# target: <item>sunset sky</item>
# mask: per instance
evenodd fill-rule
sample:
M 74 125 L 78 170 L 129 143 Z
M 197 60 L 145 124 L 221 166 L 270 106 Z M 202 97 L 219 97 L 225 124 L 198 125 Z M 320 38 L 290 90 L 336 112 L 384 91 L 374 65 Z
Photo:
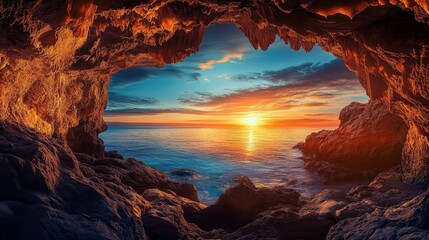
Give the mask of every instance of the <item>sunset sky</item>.
M 304 50 L 294 51 L 279 39 L 266 51 L 259 50 L 255 51 L 243 33 L 233 25 L 216 25 L 207 29 L 199 52 L 187 58 L 184 62 L 159 68 L 138 67 L 122 71 L 113 76 L 109 89 L 109 100 L 105 115 L 106 122 L 140 123 L 183 126 L 182 125 L 202 126 L 213 125 L 239 125 L 252 124 L 278 126 L 334 126 L 338 124 L 338 114 L 341 109 L 352 101 L 366 102 L 368 99 L 356 76 L 344 66 L 343 61 L 322 50 L 317 46 L 308 54 Z

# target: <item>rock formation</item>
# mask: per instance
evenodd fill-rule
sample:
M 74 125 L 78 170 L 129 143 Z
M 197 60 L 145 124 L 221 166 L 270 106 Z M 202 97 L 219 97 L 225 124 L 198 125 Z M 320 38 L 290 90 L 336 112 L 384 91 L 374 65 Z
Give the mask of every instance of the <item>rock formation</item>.
M 169 181 L 165 175 L 133 159 L 128 160 L 108 157 L 101 159 L 96 159 L 90 156 L 82 154 L 74 155 L 72 151 L 61 142 L 48 136 L 21 128 L 15 125 L 1 124 L 0 129 L 0 228 L 0 239 L 146 239 L 146 234 L 142 221 L 142 217 L 147 216 L 153 207 L 150 197 L 143 194 L 147 189 L 154 188 L 160 189 L 177 197 L 181 196 L 198 201 L 195 189 L 188 185 Z
M 313 133 L 306 138 L 304 143 L 297 145 L 305 155 L 306 167 L 311 170 L 321 173 L 327 177 L 337 177 L 332 180 L 338 180 L 343 176 L 337 176 L 346 170 L 348 178 L 353 177 L 353 172 L 379 171 L 401 163 L 401 153 L 406 139 L 407 129 L 401 118 L 389 112 L 385 106 L 378 100 L 373 100 L 366 104 L 354 102 L 344 108 L 340 113 L 339 118 L 341 122 L 338 128 L 334 130 L 323 130 L 317 133 Z
M 225 192 L 213 206 L 206 206 L 198 202 L 195 189 L 190 185 L 169 181 L 165 175 L 133 159 L 125 159 L 116 152 L 107 152 L 102 159 L 81 153 L 75 154 L 60 140 L 16 125 L 1 123 L 0 128 L 0 239 L 7 239 L 279 239 L 311 239 L 353 237 L 365 232 L 367 238 L 393 239 L 397 236 L 417 239 L 429 235 L 427 222 L 428 194 L 419 188 L 400 181 L 398 171 L 394 170 L 382 173 L 367 186 L 359 186 L 346 193 L 336 190 L 326 190 L 310 199 L 300 196 L 296 191 L 282 187 L 266 188 L 256 188 L 248 178 L 237 179 L 238 184 Z
M 206 1 L 202 0 L 190 1 L 171 0 L 119 3 L 114 1 L 74 0 L 65 1 L 2 1 L 0 8 L 1 35 L 0 66 L 0 93 L 2 97 L 0 107 L 0 120 L 13 122 L 65 140 L 74 151 L 100 156 L 104 153 L 102 143 L 97 134 L 107 129 L 102 117 L 106 105 L 109 76 L 119 70 L 139 65 L 148 66 L 158 66 L 183 60 L 187 56 L 198 51 L 205 27 L 215 23 L 233 23 L 243 31 L 255 48 L 266 49 L 274 40 L 275 35 L 279 35 L 293 49 L 303 48 L 308 51 L 316 44 L 342 58 L 350 69 L 356 72 L 370 99 L 379 99 L 394 114 L 400 116 L 408 127 L 407 137 L 402 153 L 403 162 L 402 169 L 404 179 L 416 182 L 426 182 L 429 175 L 429 164 L 428 75 L 429 6 L 425 1 L 324 1 Z
M 366 229 L 368 238 L 417 237 L 427 234 L 427 193 L 411 199 L 404 195 L 392 204 L 380 204 L 380 199 L 394 199 L 403 189 L 399 182 L 384 193 L 385 180 L 378 178 L 370 185 L 357 190 L 341 201 L 321 196 L 307 202 L 315 206 L 299 206 L 295 210 L 284 204 L 249 214 L 245 226 L 234 226 L 235 231 L 229 233 L 222 229 L 205 231 L 185 219 L 211 212 L 196 202 L 196 194 L 192 186 L 171 182 L 164 175 L 133 160 L 125 160 L 112 153 L 105 155 L 103 144 L 97 135 L 107 128 L 102 117 L 107 101 L 107 90 L 110 76 L 119 70 L 137 66 L 158 66 L 179 61 L 197 51 L 206 27 L 216 23 L 233 23 L 244 33 L 255 48 L 267 49 L 277 35 L 294 49 L 303 48 L 309 52 L 315 44 L 343 59 L 348 67 L 356 73 L 372 102 L 367 107 L 357 106 L 347 108 L 342 113 L 344 124 L 334 133 L 342 133 L 348 128 L 361 128 L 363 134 L 369 126 L 346 118 L 366 117 L 377 120 L 375 111 L 387 117 L 388 112 L 378 111 L 381 104 L 392 114 L 400 118 L 405 125 L 397 128 L 406 133 L 401 153 L 401 166 L 396 177 L 411 183 L 427 184 L 429 179 L 429 4 L 423 0 L 362 0 L 344 1 L 336 0 L 304 1 L 288 0 L 217 1 L 199 0 L 190 1 L 176 0 L 123 1 L 75 0 L 37 0 L 23 1 L 0 1 L 0 159 L 0 238 L 11 239 L 39 238 L 76 239 L 173 239 L 220 238 L 227 239 L 268 237 L 283 238 L 315 237 L 326 234 L 332 224 L 338 224 L 329 230 L 328 238 L 340 238 Z M 330 139 L 321 139 L 322 134 L 310 136 L 324 153 L 327 147 L 321 145 Z M 374 159 L 362 159 L 362 163 L 379 164 L 368 148 L 364 155 Z M 397 154 L 399 140 L 386 151 L 394 155 L 394 162 L 399 161 Z M 307 229 L 302 229 L 303 224 L 321 226 L 311 237 Z M 331 149 L 329 157 L 336 157 L 340 154 Z M 411 198 L 420 193 L 416 191 L 406 192 Z M 227 196 L 224 205 L 221 200 L 218 206 L 230 206 Z M 353 108 L 365 114 L 355 116 Z M 357 206 L 364 211 L 358 213 L 352 210 Z M 262 190 L 252 189 L 250 194 L 258 193 Z

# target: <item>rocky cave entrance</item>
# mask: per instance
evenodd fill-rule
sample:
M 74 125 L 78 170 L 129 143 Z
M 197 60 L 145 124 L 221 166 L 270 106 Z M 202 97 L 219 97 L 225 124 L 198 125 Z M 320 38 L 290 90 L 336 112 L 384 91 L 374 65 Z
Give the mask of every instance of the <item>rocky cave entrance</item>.
M 0 237 L 7 239 L 43 239 L 55 237 L 61 239 L 265 239 L 422 239 L 428 236 L 429 130 L 429 5 L 423 0 L 284 1 L 272 0 L 245 1 L 179 0 L 144 1 L 54 0 L 53 1 L 0 1 L 0 132 L 0 199 Z M 181 61 L 199 49 L 205 28 L 216 23 L 235 23 L 255 48 L 267 49 L 278 36 L 293 48 L 311 49 L 315 44 L 342 59 L 349 69 L 356 73 L 370 100 L 369 104 L 352 104 L 340 111 L 340 126 L 335 130 L 312 134 L 299 147 L 307 157 L 308 166 L 323 177 L 340 176 L 344 169 L 357 169 L 362 171 L 346 173 L 345 177 L 366 174 L 368 169 L 394 168 L 382 172 L 370 183 L 347 192 L 339 191 L 325 192 L 312 198 L 303 198 L 295 190 L 275 188 L 258 188 L 246 178 L 238 179 L 239 184 L 227 191 L 218 204 L 207 206 L 200 203 L 192 185 L 173 182 L 160 172 L 132 159 L 123 159 L 118 153 L 106 152 L 99 134 L 107 129 L 103 116 L 107 101 L 110 76 L 121 70 L 136 66 L 157 67 Z M 327 164 L 312 160 L 312 156 L 324 157 Z
M 339 187 L 347 174 L 345 169 L 325 169 L 326 165 L 320 166 L 305 162 L 309 172 L 305 170 L 300 149 L 291 149 L 311 133 L 326 129 L 332 130 L 338 127 L 338 114 L 343 107 L 355 101 L 349 108 L 348 118 L 361 115 L 368 98 L 355 74 L 346 68 L 342 60 L 324 51 L 318 46 L 292 49 L 278 37 L 267 51 L 254 50 L 245 35 L 233 24 L 218 24 L 207 28 L 198 53 L 187 58 L 183 62 L 158 68 L 137 67 L 121 71 L 112 77 L 109 87 L 109 99 L 104 117 L 110 129 L 100 135 L 107 150 L 115 150 L 127 157 L 133 157 L 168 174 L 172 179 L 193 184 L 199 191 L 201 200 L 206 203 L 214 203 L 218 196 L 233 184 L 232 179 L 246 175 L 258 186 L 284 185 L 296 189 L 305 196 L 311 196 L 326 187 Z M 368 146 L 357 143 L 362 139 L 351 139 L 356 143 L 357 151 L 365 152 L 372 151 L 371 147 L 387 144 L 385 140 L 367 138 Z M 317 160 L 331 160 L 332 156 L 321 155 Z M 390 127 L 378 131 L 391 131 Z M 348 127 L 357 128 L 353 124 L 349 123 Z M 390 149 L 386 149 L 387 154 L 392 154 Z M 385 115 L 380 122 L 386 122 Z M 356 138 L 367 137 L 359 134 Z M 344 125 L 349 120 L 342 119 Z M 309 147 L 304 150 L 315 151 Z M 387 114 L 381 110 L 379 114 Z M 392 148 L 398 148 L 394 143 Z M 397 149 L 394 154 L 400 154 Z M 330 180 L 323 179 L 321 175 Z

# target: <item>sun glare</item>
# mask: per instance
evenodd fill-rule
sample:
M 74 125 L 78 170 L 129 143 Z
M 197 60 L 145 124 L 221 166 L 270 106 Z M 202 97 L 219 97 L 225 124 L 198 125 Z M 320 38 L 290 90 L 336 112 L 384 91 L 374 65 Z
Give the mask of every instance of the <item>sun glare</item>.
M 244 119 L 246 120 L 245 121 L 246 125 L 250 126 L 254 126 L 257 125 L 259 119 L 256 117 L 248 117 Z

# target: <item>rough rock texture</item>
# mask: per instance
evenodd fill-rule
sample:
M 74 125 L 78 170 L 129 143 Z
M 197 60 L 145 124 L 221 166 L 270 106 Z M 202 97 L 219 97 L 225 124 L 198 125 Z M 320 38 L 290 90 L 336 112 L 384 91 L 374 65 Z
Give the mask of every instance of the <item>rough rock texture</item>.
M 0 239 L 172 239 L 321 239 L 326 238 L 347 239 L 359 236 L 363 239 L 392 239 L 401 236 L 417 239 L 428 235 L 428 192 L 423 192 L 418 188 L 400 181 L 397 169 L 382 173 L 368 185 L 356 187 L 347 193 L 336 190 L 326 190 L 309 199 L 303 198 L 296 191 L 282 187 L 266 188 L 256 188 L 250 180 L 244 177 L 237 179 L 238 184 L 225 192 L 214 205 L 208 207 L 196 201 L 196 190 L 191 186 L 169 181 L 165 175 L 133 159 L 124 159 L 117 153 L 108 151 L 102 159 L 83 154 L 75 154 L 58 139 L 8 123 L 0 123 Z
M 189 216 L 188 220 L 195 223 L 203 229 L 208 230 L 220 228 L 230 232 L 249 223 L 254 219 L 256 215 L 264 211 L 277 206 L 287 206 L 292 209 L 297 209 L 303 204 L 300 200 L 300 194 L 296 191 L 280 187 L 274 188 L 256 188 L 254 184 L 246 177 L 242 177 L 234 180 L 239 183 L 238 185 L 228 189 L 225 193 L 220 196 L 216 203 L 200 211 L 196 214 L 192 216 Z
M 18 123 L 44 133 L 65 139 L 74 151 L 101 156 L 103 152 L 102 142 L 97 135 L 106 128 L 102 116 L 107 100 L 107 88 L 110 75 L 122 69 L 138 65 L 149 66 L 158 66 L 183 60 L 188 55 L 197 52 L 205 27 L 215 23 L 233 23 L 243 31 L 255 48 L 266 49 L 274 40 L 276 34 L 294 49 L 302 47 L 309 52 L 316 43 L 344 60 L 347 66 L 356 73 L 371 99 L 378 99 L 394 114 L 400 116 L 408 127 L 407 137 L 402 153 L 402 177 L 408 181 L 425 182 L 429 179 L 429 86 L 429 53 L 429 7 L 426 0 L 401 0 L 369 1 L 365 0 L 343 1 L 338 0 L 304 1 L 255 0 L 251 1 L 166 0 L 132 1 L 126 2 L 89 0 L 17 1 L 1 1 L 0 6 L 0 120 Z
M 182 184 L 169 181 L 165 175 L 132 159 L 127 160 L 111 158 L 97 159 L 81 154 L 75 156 L 72 151 L 61 142 L 52 138 L 36 132 L 27 130 L 15 125 L 0 123 L 0 239 L 148 239 L 143 221 L 149 225 L 154 221 L 146 220 L 147 216 L 161 206 L 153 203 L 153 198 L 146 193 L 149 188 L 157 188 L 176 196 L 183 204 L 188 209 L 205 207 L 199 203 L 188 200 L 183 197 L 195 198 L 196 190 L 190 191 L 188 186 Z M 179 236 L 185 236 L 185 231 Z
M 375 169 L 384 169 L 401 163 L 401 154 L 407 134 L 407 129 L 401 118 L 388 112 L 385 106 L 378 99 L 365 104 L 354 102 L 344 108 L 340 113 L 339 118 L 341 122 L 338 128 L 334 130 L 325 130 L 309 135 L 306 139 L 304 143 L 299 146 L 306 156 L 307 168 L 318 171 L 327 176 L 345 171 L 349 177 L 351 171 Z M 335 171 L 320 163 L 315 162 L 325 161 L 332 164 L 339 169 Z
M 349 195 L 362 204 L 366 204 L 366 214 L 356 214 L 348 217 L 342 220 L 330 229 L 327 239 L 428 239 L 429 233 L 429 190 L 416 196 L 415 191 L 410 186 L 398 181 L 397 173 L 393 172 L 386 172 L 377 178 L 367 187 L 359 187 L 350 191 Z M 364 209 L 360 206 L 360 210 Z M 372 212 L 369 208 L 373 208 Z
M 424 0 L 325 0 L 315 1 L 275 0 L 229 1 L 197 0 L 191 1 L 173 0 L 123 1 L 103 0 L 24 0 L 0 1 L 0 239 L 188 239 L 209 238 L 232 239 L 280 239 L 323 238 L 329 230 L 328 238 L 342 239 L 354 236 L 376 239 L 401 237 L 418 239 L 427 235 L 427 195 L 398 180 L 421 183 L 429 183 L 429 3 Z M 315 43 L 344 60 L 347 66 L 356 73 L 372 102 L 363 109 L 378 112 L 377 104 L 382 104 L 405 123 L 406 135 L 402 150 L 400 175 L 380 175 L 369 185 L 354 189 L 346 195 L 339 192 L 323 192 L 305 203 L 285 202 L 274 196 L 296 196 L 292 191 L 284 189 L 255 189 L 249 182 L 233 188 L 211 209 L 196 202 L 196 193 L 192 186 L 171 182 L 158 172 L 134 160 L 125 160 L 113 152 L 105 155 L 102 142 L 97 135 L 107 128 L 102 117 L 107 101 L 107 90 L 110 76 L 119 70 L 135 66 L 158 66 L 179 61 L 198 50 L 205 28 L 215 23 L 233 23 L 244 33 L 255 48 L 267 49 L 277 35 L 294 49 L 303 48 L 309 52 Z M 208 232 L 185 220 L 213 214 L 209 210 L 217 207 L 220 214 L 232 207 L 247 217 L 237 225 L 220 226 L 218 218 L 213 226 L 200 218 L 197 223 L 208 228 L 219 226 L 229 230 L 215 229 Z M 257 196 L 241 210 L 234 199 L 244 196 Z M 364 132 L 368 125 L 349 120 L 347 126 L 360 128 Z M 342 115 L 358 117 L 346 108 Z M 377 120 L 379 115 L 359 114 Z M 385 164 L 362 160 L 368 164 Z M 375 156 L 367 148 L 366 155 Z M 331 150 L 332 157 L 339 153 Z M 307 226 L 314 226 L 310 232 Z

